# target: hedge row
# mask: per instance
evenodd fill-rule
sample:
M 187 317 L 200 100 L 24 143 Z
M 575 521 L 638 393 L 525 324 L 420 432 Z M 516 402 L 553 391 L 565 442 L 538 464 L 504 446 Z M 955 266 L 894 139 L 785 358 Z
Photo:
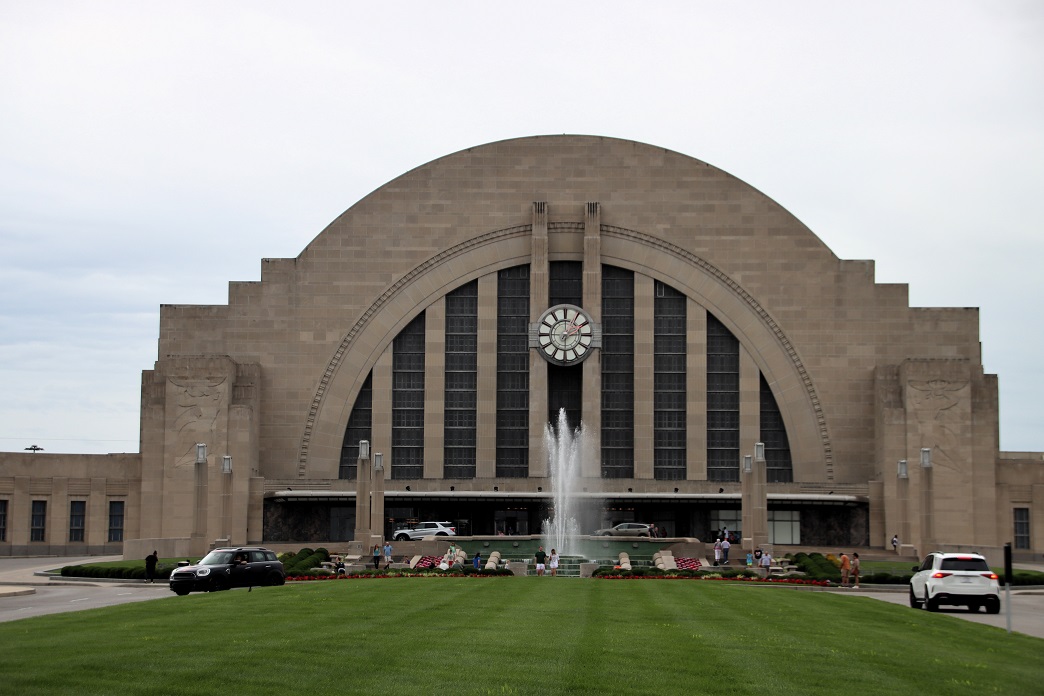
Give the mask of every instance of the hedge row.
M 61 569 L 61 576 L 66 577 L 98 578 L 113 579 L 144 580 L 146 575 L 143 563 L 139 566 L 102 566 L 92 565 L 66 566 Z M 156 578 L 162 580 L 168 579 L 174 568 L 169 566 L 158 565 L 155 574 Z
M 819 553 L 808 554 L 804 552 L 786 556 L 808 577 L 812 579 L 840 582 L 840 570 L 829 559 Z M 867 578 L 866 582 L 870 582 Z
M 330 555 L 327 549 L 321 547 L 317 549 L 303 548 L 295 554 L 283 554 L 280 558 L 287 576 L 311 575 L 318 574 L 311 569 L 320 567 L 323 562 L 329 561 Z

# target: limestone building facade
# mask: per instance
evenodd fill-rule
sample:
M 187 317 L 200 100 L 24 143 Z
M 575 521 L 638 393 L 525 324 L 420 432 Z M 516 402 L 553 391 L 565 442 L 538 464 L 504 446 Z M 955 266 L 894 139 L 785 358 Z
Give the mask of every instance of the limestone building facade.
M 1044 465 L 1040 452 L 999 452 L 997 378 L 983 372 L 976 308 L 910 308 L 906 285 L 876 283 L 873 261 L 839 259 L 817 236 L 771 198 L 712 165 L 653 145 L 592 136 L 540 136 L 485 144 L 427 163 L 382 186 L 343 213 L 293 259 L 264 259 L 258 282 L 231 282 L 225 306 L 162 306 L 157 361 L 142 377 L 140 454 L 117 459 L 18 454 L 0 454 L 0 555 L 38 547 L 68 548 L 65 511 L 80 498 L 95 511 L 122 500 L 124 549 L 130 556 L 159 546 L 166 555 L 196 555 L 215 543 L 345 543 L 361 532 L 387 537 L 399 524 L 446 519 L 471 534 L 535 534 L 548 513 L 551 486 L 545 431 L 563 409 L 572 427 L 582 421 L 587 442 L 577 489 L 592 502 L 580 530 L 626 521 L 653 522 L 670 535 L 706 538 L 723 526 L 757 543 L 886 547 L 894 534 L 914 552 L 936 547 L 997 548 L 1009 541 L 1024 554 L 1044 551 Z M 383 464 L 383 506 L 371 523 L 356 504 L 369 492 L 377 452 Z M 45 530 L 33 526 L 44 501 Z M 359 441 L 369 442 L 368 458 L 360 458 Z

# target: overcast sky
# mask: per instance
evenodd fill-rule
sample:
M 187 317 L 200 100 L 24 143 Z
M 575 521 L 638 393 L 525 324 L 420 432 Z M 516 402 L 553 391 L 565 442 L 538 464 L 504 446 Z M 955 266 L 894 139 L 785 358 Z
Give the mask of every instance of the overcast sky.
M 908 283 L 912 306 L 979 306 L 984 369 L 999 376 L 1002 450 L 1042 451 L 1044 228 L 1044 2 L 916 2 L 400 3 L 290 2 L 0 2 L 0 451 L 138 452 L 141 373 L 156 361 L 160 304 L 226 304 L 229 280 L 259 280 L 262 257 L 294 257 L 340 213 L 389 180 L 432 159 L 493 140 L 552 133 L 604 135 L 647 142 L 705 160 L 758 188 L 803 221 L 841 258 L 876 260 L 877 282 Z

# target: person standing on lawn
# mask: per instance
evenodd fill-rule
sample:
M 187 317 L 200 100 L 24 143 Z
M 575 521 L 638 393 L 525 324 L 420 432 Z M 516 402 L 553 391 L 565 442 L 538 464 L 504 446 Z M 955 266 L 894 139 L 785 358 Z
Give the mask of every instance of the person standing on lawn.
M 849 576 L 851 565 L 850 559 L 843 551 L 840 556 L 841 587 L 847 587 L 849 583 Z
M 547 556 L 541 545 L 535 555 L 535 560 L 536 572 L 538 576 L 543 576 L 545 571 L 545 564 Z
M 550 556 L 550 568 L 552 577 L 556 576 L 559 563 L 559 556 L 556 549 L 552 548 Z
M 854 551 L 851 566 L 851 572 L 853 584 L 855 589 L 859 589 L 860 565 L 859 554 Z
M 145 583 L 154 583 L 156 568 L 158 561 L 158 555 L 156 550 L 155 550 L 145 558 L 145 572 L 146 576 Z

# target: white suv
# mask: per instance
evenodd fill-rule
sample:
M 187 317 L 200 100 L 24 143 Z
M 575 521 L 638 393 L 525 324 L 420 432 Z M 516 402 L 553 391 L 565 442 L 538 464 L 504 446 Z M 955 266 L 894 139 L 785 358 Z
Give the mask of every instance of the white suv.
M 455 536 L 456 532 L 455 527 L 449 522 L 445 521 L 443 522 L 420 522 L 416 524 L 411 528 L 406 528 L 398 529 L 393 532 L 393 538 L 397 541 L 409 541 L 431 536 Z
M 964 605 L 972 612 L 977 612 L 980 606 L 985 606 L 987 613 L 996 614 L 1000 611 L 998 575 L 992 571 L 982 555 L 971 553 L 946 553 L 935 552 L 928 554 L 920 566 L 912 568 L 915 572 L 910 581 L 909 600 L 911 607 L 922 607 L 930 611 L 936 611 L 940 605 Z

